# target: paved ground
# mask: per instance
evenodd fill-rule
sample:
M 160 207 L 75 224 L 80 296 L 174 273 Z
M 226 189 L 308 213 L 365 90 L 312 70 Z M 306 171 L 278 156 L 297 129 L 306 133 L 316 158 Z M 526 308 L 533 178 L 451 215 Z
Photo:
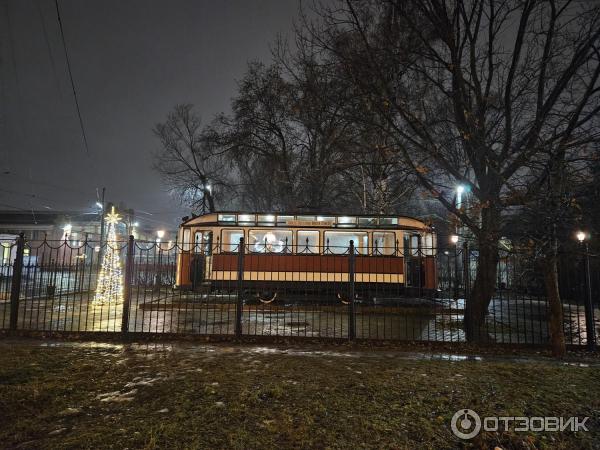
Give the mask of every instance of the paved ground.
M 600 359 L 573 354 L 568 361 L 556 361 L 531 351 L 520 355 L 493 356 L 476 354 L 436 353 L 419 350 L 404 351 L 340 346 L 330 347 L 274 347 L 192 344 L 114 344 L 2 339 L 0 343 L 0 446 L 7 448 L 361 448 L 434 448 L 573 449 L 600 448 Z M 485 432 L 470 441 L 461 441 L 451 433 L 450 422 L 456 410 L 469 407 L 483 416 L 589 416 L 588 432 Z

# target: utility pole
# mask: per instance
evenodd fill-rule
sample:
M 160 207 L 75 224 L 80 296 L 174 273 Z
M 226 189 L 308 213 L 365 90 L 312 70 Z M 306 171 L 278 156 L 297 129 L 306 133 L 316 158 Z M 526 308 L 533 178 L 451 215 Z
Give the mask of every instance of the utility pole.
M 104 186 L 102 189 L 101 205 L 102 204 L 101 208 L 100 233 L 100 239 L 99 246 L 100 248 L 98 254 L 99 257 L 98 262 L 98 268 L 102 260 L 103 249 L 103 245 L 105 229 L 105 206 L 106 208 L 105 199 L 105 192 L 106 188 Z

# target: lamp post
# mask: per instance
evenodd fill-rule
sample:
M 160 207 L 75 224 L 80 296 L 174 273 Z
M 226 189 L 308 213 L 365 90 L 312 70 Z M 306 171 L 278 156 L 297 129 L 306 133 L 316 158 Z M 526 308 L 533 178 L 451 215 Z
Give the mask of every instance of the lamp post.
M 458 300 L 458 290 L 459 292 L 458 283 L 458 265 L 457 250 L 459 238 L 459 236 L 455 234 L 450 237 L 451 242 L 454 246 L 454 301 Z
M 164 230 L 156 230 L 157 237 L 156 242 L 158 253 L 158 265 L 156 273 L 156 278 L 155 289 L 157 292 L 160 288 L 161 269 L 162 259 L 162 251 L 161 242 L 162 238 L 166 235 Z
M 587 240 L 588 237 L 586 233 L 582 231 L 577 231 L 576 237 L 583 249 L 584 267 L 584 274 L 585 303 L 586 328 L 587 346 L 590 351 L 595 349 L 596 340 L 593 305 L 591 287 L 590 265 L 589 256 L 589 248 Z

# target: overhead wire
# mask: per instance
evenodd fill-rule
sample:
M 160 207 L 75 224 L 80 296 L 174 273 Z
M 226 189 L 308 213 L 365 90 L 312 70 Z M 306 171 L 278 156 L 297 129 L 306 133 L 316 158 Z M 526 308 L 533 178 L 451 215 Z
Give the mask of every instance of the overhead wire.
M 68 72 L 74 98 L 76 108 L 85 148 L 88 155 L 89 155 L 89 149 L 86 135 L 81 113 L 79 104 L 78 97 L 72 73 L 70 61 L 65 39 L 58 1 L 59 0 L 55 0 L 55 4 L 60 32 L 62 42 L 65 55 Z
M 36 6 L 40 20 L 45 41 L 48 54 L 56 86 L 60 98 L 62 98 L 62 92 L 60 86 L 59 80 L 57 75 L 56 66 L 51 47 L 46 25 L 44 17 L 43 12 L 40 5 L 40 1 L 35 1 Z

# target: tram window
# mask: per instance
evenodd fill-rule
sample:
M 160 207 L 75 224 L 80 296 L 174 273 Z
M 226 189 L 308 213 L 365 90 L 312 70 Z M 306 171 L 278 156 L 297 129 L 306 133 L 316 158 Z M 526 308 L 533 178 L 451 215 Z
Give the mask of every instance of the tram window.
M 189 228 L 184 228 L 183 233 L 183 241 L 182 250 L 185 251 L 189 251 L 191 246 L 191 232 Z
M 358 220 L 359 226 L 376 226 L 377 224 L 377 218 L 371 217 L 359 217 Z
M 212 245 L 212 231 L 197 231 L 194 236 L 194 253 L 201 253 L 205 255 L 211 255 L 212 251 L 211 245 Z
M 357 222 L 357 217 L 354 216 L 352 217 L 347 216 L 337 217 L 337 226 L 340 227 L 355 227 Z
M 413 234 L 409 235 L 404 235 L 404 252 L 405 256 L 419 256 L 419 246 L 420 236 L 417 234 Z
M 292 230 L 249 230 L 249 249 L 251 252 L 262 253 L 266 253 L 270 252 L 275 253 L 280 253 L 289 252 L 292 247 Z
M 316 219 L 316 217 L 314 216 L 297 216 L 297 220 L 300 221 L 315 221 Z
M 254 225 L 255 219 L 255 215 L 251 214 L 239 214 L 238 217 L 238 223 L 241 225 Z
M 218 221 L 221 222 L 233 223 L 236 221 L 236 217 L 235 214 L 219 214 L 218 217 Z
M 313 230 L 298 230 L 297 253 L 319 253 L 319 231 Z
M 223 246 L 221 247 L 223 252 L 233 252 L 238 251 L 239 244 L 240 238 L 244 237 L 243 236 L 243 230 L 225 229 L 222 232 L 222 237 L 221 241 Z
M 398 223 L 398 218 L 396 217 L 387 217 L 383 218 L 380 218 L 379 221 L 379 225 L 397 225 Z
M 294 216 L 288 215 L 280 215 L 282 216 L 277 216 L 277 224 L 280 225 L 287 225 L 288 220 L 289 221 L 293 221 L 294 220 Z
M 424 254 L 430 256 L 434 255 L 435 254 L 434 249 L 434 245 L 433 234 L 428 233 L 423 236 L 422 241 L 422 249 Z
M 317 221 L 324 222 L 330 222 L 334 223 L 335 221 L 335 217 L 331 216 L 317 216 Z
M 268 226 L 274 226 L 275 224 L 275 216 L 270 214 L 266 215 L 258 215 L 258 223 L 259 225 Z
M 395 233 L 391 232 L 373 232 L 373 241 L 372 245 L 374 254 L 387 255 L 393 255 L 395 251 Z
M 354 240 L 354 245 L 357 253 L 367 253 L 368 243 L 368 236 L 366 232 L 353 232 L 331 231 L 325 231 L 324 236 L 326 248 L 332 253 L 338 254 L 342 254 L 348 251 L 350 240 Z

